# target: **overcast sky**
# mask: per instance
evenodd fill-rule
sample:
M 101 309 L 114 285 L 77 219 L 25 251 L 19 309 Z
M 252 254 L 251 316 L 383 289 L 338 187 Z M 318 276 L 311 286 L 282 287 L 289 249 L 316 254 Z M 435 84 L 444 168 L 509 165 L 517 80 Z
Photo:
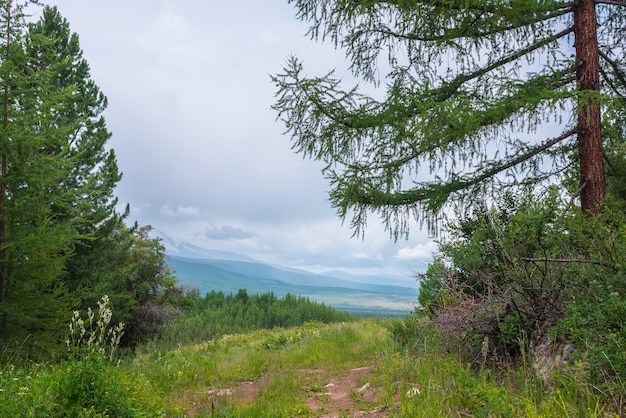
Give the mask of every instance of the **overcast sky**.
M 372 216 L 363 240 L 351 237 L 352 231 L 338 219 L 328 202 L 328 185 L 320 172 L 321 164 L 306 160 L 291 150 L 290 138 L 282 134 L 284 129 L 272 109 L 274 88 L 269 75 L 280 72 L 288 56 L 294 54 L 304 60 L 307 74 L 322 75 L 332 68 L 347 68 L 342 53 L 335 51 L 331 45 L 312 41 L 306 36 L 307 24 L 295 19 L 295 9 L 285 0 L 260 1 L 256 0 L 225 1 L 207 0 L 58 0 L 45 3 L 57 6 L 78 36 L 94 80 L 110 101 L 105 117 L 112 136 L 110 146 L 114 148 L 124 176 L 117 191 L 120 201 L 131 205 L 131 220 L 150 225 L 176 240 L 190 242 L 207 248 L 234 251 L 268 262 L 317 270 L 344 269 L 374 273 L 391 272 L 408 276 L 417 271 L 423 271 L 435 247 L 425 232 L 413 227 L 409 241 L 393 242 Z

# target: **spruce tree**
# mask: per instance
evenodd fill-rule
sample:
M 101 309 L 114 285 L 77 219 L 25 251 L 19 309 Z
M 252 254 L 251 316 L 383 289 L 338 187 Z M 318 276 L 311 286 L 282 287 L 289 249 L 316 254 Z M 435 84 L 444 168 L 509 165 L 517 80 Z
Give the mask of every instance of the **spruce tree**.
M 0 339 L 5 343 L 29 341 L 26 346 L 46 351 L 55 341 L 58 330 L 66 319 L 73 302 L 61 280 L 64 273 L 65 262 L 78 235 L 70 220 L 58 220 L 53 207 L 68 199 L 66 192 L 58 190 L 58 184 L 62 183 L 73 164 L 61 154 L 53 151 L 60 145 L 58 131 L 50 128 L 54 125 L 54 111 L 72 92 L 67 89 L 51 89 L 53 72 L 38 69 L 24 49 L 24 7 L 29 3 L 18 5 L 8 1 L 0 3 L 0 21 L 2 25 L 2 54 L 0 58 L 0 84 L 3 107 L 2 125 L 0 129 L 1 174 L 0 179 Z
M 345 51 L 353 75 L 370 87 L 345 88 L 333 71 L 322 77 L 305 76 L 302 62 L 292 56 L 282 73 L 272 77 L 277 87 L 275 109 L 292 137 L 294 149 L 306 156 L 327 163 L 324 172 L 331 184 L 330 200 L 342 218 L 351 217 L 355 232 L 361 232 L 369 213 L 378 213 L 395 238 L 408 232 L 409 219 L 414 217 L 434 228 L 445 207 L 465 208 L 506 188 L 525 186 L 540 187 L 564 181 L 565 173 L 577 166 L 579 183 L 574 187 L 582 208 L 589 213 L 598 212 L 606 194 L 603 158 L 602 111 L 624 107 L 626 91 L 626 61 L 623 48 L 626 19 L 626 2 L 595 0 L 557 1 L 533 0 L 446 1 L 434 0 L 292 0 L 300 19 L 310 23 L 310 37 L 330 41 Z
M 106 98 L 91 78 L 89 66 L 80 47 L 78 35 L 71 32 L 69 23 L 55 7 L 45 7 L 39 22 L 29 25 L 26 52 L 37 65 L 37 71 L 48 71 L 55 75 L 49 87 L 55 91 L 69 90 L 73 93 L 57 103 L 49 128 L 58 133 L 59 141 L 56 148 L 50 152 L 70 162 L 70 169 L 62 181 L 58 182 L 54 195 L 63 197 L 52 207 L 57 221 L 68 221 L 79 235 L 72 243 L 71 255 L 66 259 L 64 281 L 71 294 L 79 299 L 81 310 L 93 305 L 106 293 L 112 302 L 116 321 L 123 321 L 127 324 L 124 340 L 125 344 L 134 344 L 143 339 L 153 336 L 159 325 L 169 318 L 168 304 L 178 298 L 179 290 L 172 274 L 167 267 L 163 248 L 157 240 L 149 237 L 150 227 L 127 226 L 125 222 L 130 212 L 129 206 L 123 213 L 117 213 L 114 189 L 121 178 L 114 151 L 107 148 L 107 142 L 111 136 L 102 113 L 108 105 Z
M 26 41 L 26 50 L 35 67 L 32 71 L 47 71 L 53 74 L 49 88 L 57 92 L 67 90 L 71 92 L 54 109 L 49 128 L 57 131 L 62 139 L 50 152 L 61 155 L 71 163 L 71 170 L 62 183 L 58 184 L 58 190 L 72 191 L 65 204 L 54 207 L 58 217 L 71 218 L 81 233 L 90 234 L 106 221 L 115 217 L 117 200 L 114 195 L 114 188 L 121 178 L 114 151 L 105 147 L 111 135 L 106 126 L 106 121 L 102 115 L 108 104 L 107 99 L 91 78 L 89 65 L 84 58 L 77 34 L 70 31 L 69 22 L 61 15 L 56 7 L 44 7 L 42 16 L 36 23 L 29 25 Z
M 128 227 L 125 222 L 130 210 L 118 214 L 114 188 L 121 178 L 114 152 L 106 147 L 111 134 L 102 115 L 108 101 L 93 80 L 79 44 L 78 36 L 70 31 L 69 24 L 54 7 L 44 7 L 42 17 L 35 23 L 25 24 L 24 8 L 37 1 L 22 3 L 0 0 L 0 20 L 3 30 L 0 61 L 0 85 L 3 102 L 3 120 L 0 138 L 0 345 L 29 340 L 23 351 L 28 355 L 38 355 L 31 349 L 36 345 L 48 351 L 54 347 L 72 309 L 92 307 L 106 293 L 114 305 L 115 319 L 127 322 L 126 342 L 131 344 L 153 336 L 159 325 L 169 318 L 170 304 L 180 299 L 180 289 L 165 262 L 164 250 L 158 240 L 148 237 L 149 227 Z
M 102 296 L 104 286 L 99 282 L 108 280 L 110 275 L 116 273 L 112 262 L 102 257 L 103 242 L 109 242 L 111 236 L 115 235 L 120 221 L 129 213 L 119 215 L 116 211 L 117 200 L 113 190 L 121 178 L 114 151 L 106 146 L 111 134 L 102 115 L 108 104 L 107 99 L 92 79 L 89 66 L 84 58 L 77 34 L 71 32 L 69 22 L 61 15 L 56 7 L 44 7 L 41 18 L 34 24 L 29 25 L 26 46 L 26 51 L 37 67 L 35 71 L 49 71 L 54 74 L 49 88 L 56 91 L 69 90 L 73 93 L 65 96 L 55 109 L 51 126 L 59 135 L 59 141 L 51 153 L 62 156 L 72 164 L 63 180 L 58 183 L 54 194 L 66 196 L 53 207 L 57 220 L 69 220 L 81 237 L 73 242 L 72 255 L 67 261 L 65 281 L 72 292 L 78 292 L 86 307 L 94 305 Z M 108 269 L 110 274 L 100 274 Z

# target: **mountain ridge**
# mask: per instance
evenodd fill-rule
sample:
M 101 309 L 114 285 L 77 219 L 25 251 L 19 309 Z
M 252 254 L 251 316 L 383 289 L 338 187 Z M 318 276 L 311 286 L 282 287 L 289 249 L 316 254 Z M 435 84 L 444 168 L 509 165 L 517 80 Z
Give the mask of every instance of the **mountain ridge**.
M 316 273 L 291 267 L 278 266 L 263 262 L 241 254 L 217 250 L 210 250 L 188 243 L 179 243 L 159 232 L 160 237 L 165 248 L 169 267 L 174 270 L 179 281 L 183 286 L 197 289 L 201 297 L 212 291 L 235 294 L 239 289 L 245 289 L 250 293 L 273 293 L 279 297 L 287 294 L 308 297 L 312 300 L 324 303 L 337 309 L 363 314 L 380 316 L 385 315 L 398 316 L 406 314 L 413 310 L 419 292 L 414 282 L 409 281 L 410 285 L 401 285 L 373 283 L 371 278 L 361 281 L 346 280 L 345 277 L 357 277 L 347 273 L 341 278 L 322 273 Z

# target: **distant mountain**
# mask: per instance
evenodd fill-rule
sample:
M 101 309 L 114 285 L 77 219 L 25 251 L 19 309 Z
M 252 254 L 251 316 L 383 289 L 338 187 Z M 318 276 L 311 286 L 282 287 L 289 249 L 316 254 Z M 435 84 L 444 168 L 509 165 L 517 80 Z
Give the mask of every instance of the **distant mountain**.
M 288 293 L 299 296 L 305 296 L 311 299 L 339 309 L 357 313 L 373 315 L 391 315 L 395 316 L 408 314 L 413 308 L 418 293 L 416 288 L 353 282 L 303 271 L 298 272 L 293 269 L 285 270 L 260 263 L 229 260 L 187 258 L 169 255 L 169 264 L 174 269 L 181 284 L 198 289 L 201 296 L 213 290 L 233 294 L 244 287 L 251 294 L 272 292 L 277 296 L 282 297 Z
M 245 288 L 250 294 L 272 292 L 280 298 L 288 293 L 309 298 L 343 310 L 376 315 L 404 315 L 412 310 L 418 295 L 418 287 L 413 279 L 404 279 L 396 277 L 355 275 L 339 272 L 319 274 L 295 268 L 276 266 L 261 262 L 245 255 L 226 251 L 211 250 L 187 243 L 175 241 L 160 231 L 156 231 L 166 249 L 169 266 L 175 270 L 179 281 L 182 285 L 197 288 L 201 296 L 213 290 L 229 294 Z
M 354 282 L 378 284 L 384 283 L 392 286 L 409 287 L 419 287 L 416 278 L 411 275 L 399 276 L 401 275 L 379 274 L 375 275 L 369 274 L 368 275 L 362 274 L 355 274 L 337 270 L 322 272 L 320 274 Z
M 172 264 L 179 267 L 178 272 L 186 271 L 190 265 L 194 266 L 193 271 L 197 276 L 210 271 L 214 273 L 218 271 L 257 281 L 272 281 L 295 286 L 300 288 L 315 287 L 340 288 L 366 291 L 383 294 L 406 295 L 417 296 L 418 292 L 415 287 L 404 286 L 384 285 L 372 283 L 365 283 L 345 280 L 334 277 L 291 268 L 282 268 L 254 261 L 221 260 L 217 259 L 190 259 L 171 255 Z
M 162 243 L 166 249 L 166 254 L 181 257 L 199 259 L 216 259 L 225 260 L 248 261 L 254 261 L 252 258 L 242 254 L 227 251 L 217 250 L 211 250 L 192 244 L 184 242 L 178 242 L 171 238 L 161 231 L 156 230 L 155 233 L 160 238 Z

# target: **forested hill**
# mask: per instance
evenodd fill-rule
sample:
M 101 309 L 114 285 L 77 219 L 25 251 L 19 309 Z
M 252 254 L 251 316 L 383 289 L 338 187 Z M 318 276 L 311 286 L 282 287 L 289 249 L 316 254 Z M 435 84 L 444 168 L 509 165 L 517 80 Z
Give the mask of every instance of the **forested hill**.
M 278 296 L 289 294 L 308 297 L 312 300 L 322 302 L 338 309 L 359 313 L 375 315 L 403 315 L 410 312 L 417 300 L 418 292 L 417 285 L 392 285 L 367 283 L 345 280 L 330 276 L 294 269 L 281 268 L 258 262 L 204 258 L 195 259 L 169 255 L 169 265 L 176 271 L 176 275 L 182 285 L 197 288 L 201 296 L 214 290 L 226 293 L 237 293 L 239 289 L 245 289 L 251 294 L 271 292 Z

